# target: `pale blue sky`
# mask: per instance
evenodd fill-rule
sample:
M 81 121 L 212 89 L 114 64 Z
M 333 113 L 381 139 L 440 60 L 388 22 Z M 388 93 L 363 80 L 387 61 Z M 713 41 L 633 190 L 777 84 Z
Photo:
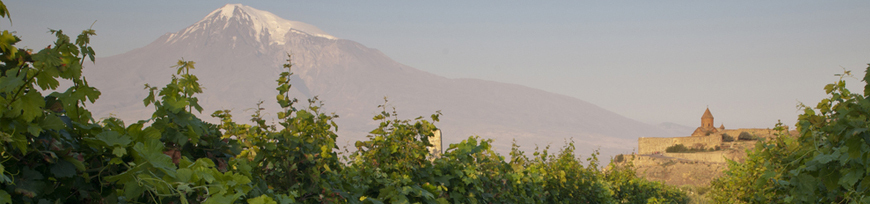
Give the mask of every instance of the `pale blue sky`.
M 770 127 L 779 119 L 792 126 L 798 113 L 795 107 L 798 101 L 813 105 L 824 96 L 823 86 L 838 79 L 832 74 L 842 73 L 842 66 L 861 76 L 870 59 L 870 1 L 723 1 L 711 2 L 689 1 L 575 1 L 553 2 L 481 1 L 441 1 L 429 2 L 407 1 L 255 1 L 27 1 L 4 1 L 11 10 L 13 25 L 3 20 L 0 28 L 16 31 L 25 38 L 22 44 L 34 48 L 44 47 L 53 40 L 46 29 L 64 29 L 66 33 L 75 34 L 97 21 L 94 27 L 98 34 L 92 42 L 99 56 L 109 56 L 144 46 L 163 34 L 185 28 L 226 3 L 240 3 L 273 13 L 287 19 L 309 23 L 336 37 L 355 41 L 383 52 L 397 61 L 428 72 L 452 78 L 477 78 L 524 85 L 581 99 L 628 117 L 651 124 L 670 122 L 697 127 L 704 108 L 709 106 L 716 119 L 716 124 L 724 123 L 727 128 L 748 127 Z M 848 81 L 857 93 L 859 80 Z

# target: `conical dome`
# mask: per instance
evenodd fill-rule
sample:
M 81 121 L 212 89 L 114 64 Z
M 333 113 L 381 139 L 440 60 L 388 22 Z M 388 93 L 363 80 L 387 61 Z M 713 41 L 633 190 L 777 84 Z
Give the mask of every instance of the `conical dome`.
M 704 113 L 701 118 L 703 119 L 708 118 L 712 119 L 713 117 L 708 107 Z

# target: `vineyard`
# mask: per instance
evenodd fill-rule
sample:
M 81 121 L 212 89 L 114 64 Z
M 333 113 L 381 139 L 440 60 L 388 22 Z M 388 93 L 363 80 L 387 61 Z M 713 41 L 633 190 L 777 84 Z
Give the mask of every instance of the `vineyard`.
M 687 196 L 677 189 L 636 177 L 630 167 L 612 167 L 603 171 L 595 154 L 584 161 L 574 154 L 574 145 L 570 142 L 553 154 L 547 147 L 529 154 L 520 151 L 516 145 L 508 159 L 494 152 L 490 146 L 491 141 L 472 136 L 458 144 L 450 144 L 442 156 L 433 158 L 426 149 L 440 116 L 437 112 L 428 118 L 402 119 L 386 103 L 380 106 L 381 114 L 372 117 L 381 124 L 371 131 L 367 141 L 357 141 L 354 150 L 341 150 L 335 145 L 337 124 L 333 120 L 337 115 L 324 113 L 317 98 L 310 99 L 305 107 L 289 95 L 291 70 L 290 55 L 278 80 L 276 102 L 282 107 L 277 124 L 269 125 L 258 111 L 251 116 L 251 124 L 236 123 L 228 110 L 216 111 L 210 115 L 221 120 L 219 124 L 207 123 L 197 116 L 203 111 L 196 96 L 203 90 L 194 74 L 195 62 L 179 60 L 171 82 L 163 86 L 144 85 L 149 94 L 142 104 L 155 109 L 150 118 L 133 122 L 113 118 L 95 119 L 85 106 L 99 99 L 100 92 L 82 76 L 83 62 L 95 60 L 95 53 L 89 42 L 95 31 L 87 28 L 73 39 L 60 30 L 49 30 L 57 39 L 52 45 L 38 51 L 16 48 L 19 37 L 5 30 L 0 34 L 0 175 L 0 203 L 321 203 L 687 203 Z M 10 19 L 10 12 L 0 2 L 0 16 Z M 61 82 L 68 83 L 69 87 L 61 87 Z
M 114 117 L 95 119 L 87 107 L 102 95 L 97 87 L 91 87 L 82 73 L 83 63 L 95 61 L 95 51 L 89 44 L 96 31 L 88 28 L 73 38 L 60 30 L 48 30 L 57 40 L 39 51 L 15 47 L 22 39 L 6 29 L 0 32 L 0 195 L 0 204 L 23 203 L 249 203 L 578 203 L 689 203 L 691 198 L 684 190 L 639 178 L 631 164 L 602 166 L 596 152 L 585 159 L 576 154 L 573 141 L 554 151 L 547 146 L 526 154 L 515 143 L 509 155 L 500 155 L 491 148 L 491 140 L 470 136 L 458 144 L 450 144 L 441 156 L 433 156 L 428 149 L 441 113 L 410 119 L 399 118 L 397 112 L 385 99 L 372 119 L 380 124 L 370 130 L 366 141 L 358 141 L 349 149 L 339 149 L 336 143 L 338 125 L 333 121 L 338 115 L 327 113 L 322 107 L 324 102 L 315 97 L 302 104 L 291 94 L 292 56 L 288 55 L 281 74 L 277 77 L 275 102 L 282 107 L 277 121 L 266 121 L 258 103 L 249 123 L 235 122 L 230 110 L 214 111 L 210 116 L 221 121 L 216 124 L 201 119 L 203 109 L 197 97 L 203 90 L 196 75 L 196 62 L 181 59 L 174 67 L 175 73 L 168 84 L 161 86 L 144 85 L 144 106 L 154 108 L 151 118 L 128 122 Z M 863 93 L 851 93 L 846 87 L 844 78 L 853 77 L 849 71 L 839 75 L 841 80 L 823 87 L 829 96 L 813 107 L 801 105 L 803 111 L 796 125 L 799 136 L 791 136 L 778 123 L 779 136 L 769 140 L 760 140 L 743 163 L 730 161 L 724 175 L 713 181 L 706 196 L 716 203 L 870 203 L 870 82 L 869 66 L 863 80 L 866 84 Z M 0 1 L 0 16 L 11 21 L 9 9 Z M 633 159 L 620 155 L 618 161 Z

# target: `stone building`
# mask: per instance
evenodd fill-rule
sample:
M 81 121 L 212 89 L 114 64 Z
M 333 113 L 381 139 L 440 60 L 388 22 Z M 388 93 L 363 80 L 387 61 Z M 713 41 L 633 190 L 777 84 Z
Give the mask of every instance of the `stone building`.
M 429 142 L 434 146 L 430 147 L 427 147 L 430 153 L 430 159 L 434 160 L 436 158 L 440 158 L 443 150 L 442 147 L 441 129 L 437 129 L 433 131 L 434 135 L 429 137 Z
M 719 129 L 715 128 L 714 125 L 714 118 L 711 113 L 708 107 L 701 118 L 701 126 L 699 127 L 693 132 L 691 136 L 706 136 L 715 133 L 719 131 Z M 724 129 L 724 124 L 722 126 Z

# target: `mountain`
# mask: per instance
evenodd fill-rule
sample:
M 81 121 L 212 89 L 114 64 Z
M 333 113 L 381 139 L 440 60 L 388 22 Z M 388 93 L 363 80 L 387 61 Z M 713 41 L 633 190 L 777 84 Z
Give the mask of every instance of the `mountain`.
M 670 122 L 665 122 L 658 124 L 657 127 L 668 133 L 671 137 L 681 137 L 690 136 L 694 131 L 697 127 L 692 127 L 678 124 Z
M 576 142 L 578 153 L 588 156 L 592 148 L 600 148 L 604 155 L 632 152 L 638 137 L 658 137 L 669 135 L 660 129 L 619 115 L 579 99 L 518 85 L 474 79 L 450 79 L 422 71 L 394 61 L 379 51 L 350 40 L 336 38 L 312 25 L 283 19 L 271 13 L 239 4 L 229 4 L 208 14 L 205 18 L 178 32 L 165 34 L 146 46 L 118 55 L 98 58 L 94 64 L 85 68 L 85 75 L 91 84 L 101 90 L 103 94 L 97 103 L 89 106 L 97 118 L 113 115 L 128 121 L 147 119 L 154 108 L 143 106 L 142 101 L 147 95 L 142 84 L 161 86 L 169 82 L 171 74 L 175 72 L 171 67 L 179 59 L 196 61 L 196 69 L 190 72 L 196 74 L 205 88 L 204 93 L 198 96 L 203 107 L 202 118 L 214 122 L 208 115 L 218 109 L 231 109 L 237 121 L 246 121 L 259 100 L 264 100 L 265 113 L 275 113 L 279 107 L 274 101 L 277 77 L 288 52 L 293 56 L 292 95 L 302 100 L 316 96 L 325 103 L 324 110 L 338 114 L 339 146 L 348 145 L 357 140 L 364 140 L 367 132 L 377 127 L 377 123 L 370 118 L 381 111 L 377 107 L 386 95 L 391 106 L 396 107 L 400 118 L 412 118 L 429 115 L 440 109 L 444 115 L 438 125 L 442 130 L 445 144 L 456 143 L 472 135 L 495 139 L 494 147 L 505 156 L 510 150 L 512 138 L 528 152 L 536 145 L 560 147 L 571 137 Z M 307 102 L 300 102 L 298 106 L 305 106 Z M 265 116 L 275 119 L 273 114 Z

